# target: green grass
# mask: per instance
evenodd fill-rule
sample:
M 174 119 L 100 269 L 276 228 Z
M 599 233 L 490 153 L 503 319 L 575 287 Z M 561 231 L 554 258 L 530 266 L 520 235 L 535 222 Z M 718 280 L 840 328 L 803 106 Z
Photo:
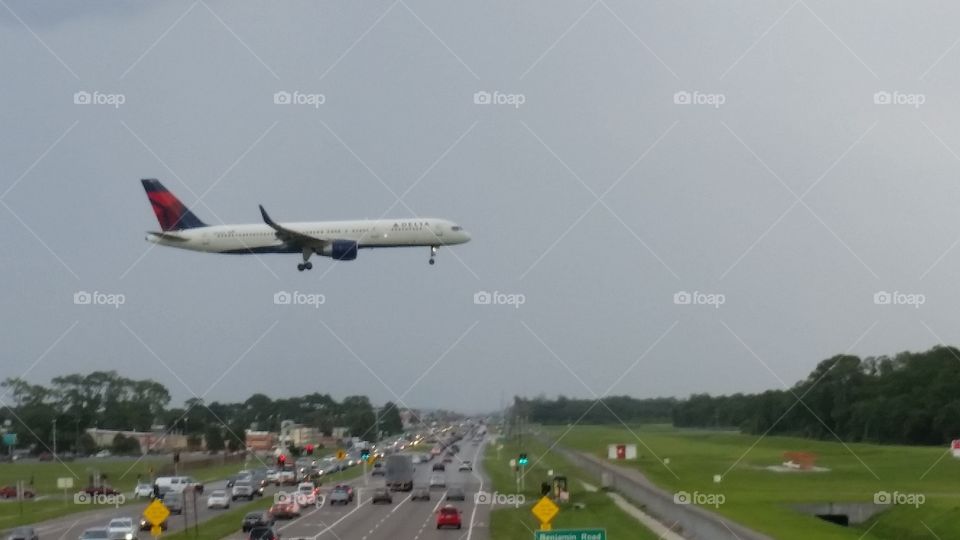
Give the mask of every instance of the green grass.
M 679 430 L 664 426 L 631 426 L 634 434 L 622 427 L 602 426 L 577 426 L 563 437 L 561 445 L 605 457 L 608 443 L 637 443 L 639 460 L 623 465 L 640 469 L 650 480 L 670 491 L 680 491 L 723 494 L 726 500 L 718 509 L 708 508 L 779 539 L 897 539 L 960 538 L 960 462 L 944 455 L 947 448 L 844 444 L 787 437 L 758 437 L 723 431 Z M 792 504 L 808 502 L 872 502 L 877 491 L 924 494 L 926 502 L 918 508 L 911 506 L 894 506 L 864 524 L 845 528 L 793 510 Z M 817 465 L 831 469 L 821 473 L 774 473 L 764 467 L 781 464 L 786 451 L 802 451 L 817 454 Z M 553 438 L 563 435 L 567 427 L 541 428 L 542 433 Z M 721 484 L 713 483 L 714 474 L 724 474 Z M 655 456 L 670 459 L 669 470 Z
M 534 440 L 527 440 L 524 445 L 524 450 L 528 455 L 531 464 L 525 477 L 526 487 L 520 491 L 525 497 L 527 503 L 518 508 L 498 507 L 491 514 L 491 537 L 495 540 L 513 540 L 533 537 L 533 532 L 539 528 L 539 522 L 530 511 L 531 506 L 540 499 L 540 482 L 549 480 L 547 473 L 551 468 L 555 475 L 566 475 L 572 504 L 561 505 L 561 510 L 552 523 L 553 529 L 578 528 L 606 528 L 609 538 L 620 539 L 652 540 L 658 537 L 616 506 L 607 494 L 600 492 L 588 492 L 583 488 L 582 479 L 594 485 L 598 483 L 574 468 L 558 454 L 548 452 L 546 446 Z M 484 468 L 491 478 L 494 491 L 505 494 L 516 493 L 515 475 L 509 466 L 509 460 L 521 451 L 512 441 L 500 440 L 504 445 L 497 458 L 496 444 L 489 445 L 484 456 Z M 582 509 L 574 509 L 572 503 L 582 503 L 586 506 Z

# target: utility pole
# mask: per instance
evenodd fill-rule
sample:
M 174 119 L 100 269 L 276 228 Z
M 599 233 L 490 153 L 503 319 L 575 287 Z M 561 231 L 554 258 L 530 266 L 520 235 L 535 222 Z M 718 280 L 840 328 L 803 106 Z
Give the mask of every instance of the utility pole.
M 57 454 L 56 425 L 56 418 L 53 418 L 52 423 L 52 447 L 53 445 L 52 451 L 55 459 Z

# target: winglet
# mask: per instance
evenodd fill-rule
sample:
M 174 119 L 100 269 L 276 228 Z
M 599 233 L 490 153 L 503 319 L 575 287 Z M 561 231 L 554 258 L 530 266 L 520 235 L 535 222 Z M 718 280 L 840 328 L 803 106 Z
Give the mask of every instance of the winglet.
M 279 230 L 279 228 L 275 222 L 271 219 L 262 205 L 259 205 L 260 212 L 265 223 L 269 226 L 274 229 Z

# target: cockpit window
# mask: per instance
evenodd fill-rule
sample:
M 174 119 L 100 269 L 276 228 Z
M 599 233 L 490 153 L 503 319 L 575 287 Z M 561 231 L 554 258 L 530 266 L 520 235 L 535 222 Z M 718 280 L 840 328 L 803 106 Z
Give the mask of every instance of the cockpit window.
M 461 231 L 462 229 L 462 227 L 458 225 L 455 225 L 451 227 L 452 232 L 453 231 Z

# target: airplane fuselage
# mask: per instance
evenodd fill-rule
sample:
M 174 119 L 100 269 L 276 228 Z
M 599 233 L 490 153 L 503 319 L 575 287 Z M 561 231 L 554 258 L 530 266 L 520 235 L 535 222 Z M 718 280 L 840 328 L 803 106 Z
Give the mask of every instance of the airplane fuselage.
M 447 220 L 432 218 L 413 218 L 415 219 L 336 221 L 284 223 L 283 227 L 309 236 L 357 242 L 357 248 L 372 248 L 456 245 L 469 241 L 470 237 L 462 228 Z M 285 242 L 277 238 L 276 230 L 265 224 L 234 224 L 209 226 L 161 232 L 148 232 L 146 240 L 162 245 L 195 251 L 233 254 L 260 253 L 300 253 L 302 248 Z

